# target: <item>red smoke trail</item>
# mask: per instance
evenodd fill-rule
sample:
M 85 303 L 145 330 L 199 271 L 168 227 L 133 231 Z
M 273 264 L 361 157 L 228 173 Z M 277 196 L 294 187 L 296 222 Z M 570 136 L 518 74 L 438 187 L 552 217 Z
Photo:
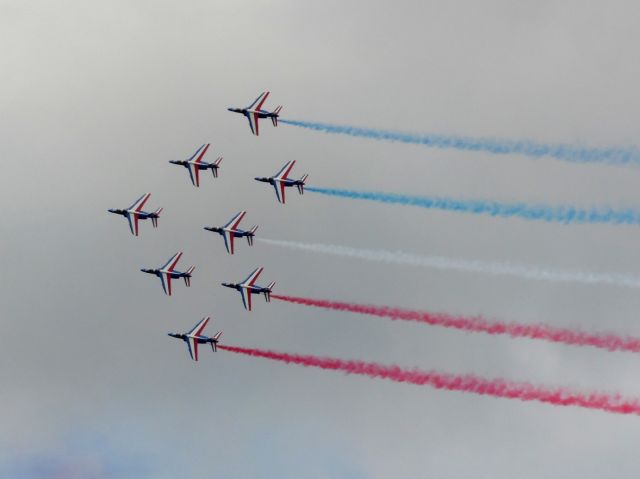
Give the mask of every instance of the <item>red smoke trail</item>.
M 266 350 L 218 345 L 219 349 L 235 353 L 305 366 L 366 376 L 419 385 L 427 385 L 435 388 L 524 401 L 536 401 L 559 406 L 575 406 L 606 411 L 611 413 L 640 415 L 640 400 L 624 398 L 618 394 L 609 394 L 594 392 L 577 392 L 562 388 L 538 386 L 522 382 L 514 382 L 501 379 L 486 379 L 471 374 L 459 375 L 430 371 L 406 370 L 396 366 L 387 366 L 369 362 L 325 358 L 309 355 L 290 354 Z
M 364 305 L 359 304 L 279 295 L 272 295 L 272 298 L 287 302 L 320 308 L 357 313 L 399 320 L 412 321 L 472 332 L 483 332 L 489 334 L 536 339 L 565 344 L 583 346 L 590 346 L 613 351 L 640 352 L 640 338 L 625 336 L 621 336 L 611 333 L 589 333 L 577 330 L 555 327 L 543 324 L 533 324 L 529 325 L 485 319 L 479 316 L 472 317 L 456 316 L 443 313 L 433 313 L 382 306 Z

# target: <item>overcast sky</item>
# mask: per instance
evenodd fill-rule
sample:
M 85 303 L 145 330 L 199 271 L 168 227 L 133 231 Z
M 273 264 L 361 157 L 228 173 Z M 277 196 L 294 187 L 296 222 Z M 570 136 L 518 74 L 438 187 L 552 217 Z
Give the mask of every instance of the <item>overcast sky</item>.
M 0 179 L 2 273 L 0 285 L 0 475 L 8 477 L 223 477 L 227 478 L 552 477 L 577 478 L 632 477 L 639 469 L 640 418 L 448 392 L 268 362 L 201 348 L 200 362 L 191 362 L 185 345 L 165 333 L 187 331 L 205 314 L 214 317 L 206 332 L 222 329 L 229 344 L 393 363 L 406 366 L 640 395 L 640 366 L 635 355 L 480 335 L 317 310 L 256 298 L 252 313 L 243 311 L 239 295 L 218 283 L 243 279 L 255 266 L 264 266 L 263 282 L 276 281 L 277 293 L 392 305 L 640 335 L 640 295 L 632 288 L 536 281 L 370 263 L 238 241 L 236 256 L 226 254 L 220 237 L 201 228 L 223 224 L 239 210 L 248 210 L 243 226 L 259 225 L 263 237 L 607 272 L 640 273 L 640 229 L 635 226 L 549 224 L 433 211 L 290 192 L 285 206 L 277 204 L 272 189 L 252 178 L 274 174 L 287 160 L 297 160 L 293 177 L 307 173 L 313 186 L 582 206 L 637 206 L 640 169 L 445 150 L 332 135 L 263 122 L 260 138 L 250 135 L 246 120 L 225 108 L 247 106 L 263 89 L 272 91 L 265 107 L 284 105 L 282 117 L 410 131 L 607 146 L 637 145 L 640 120 L 639 4 L 631 1 L 294 2 L 0 1 Z M 165 207 L 157 231 L 143 221 L 139 238 L 132 237 L 123 218 L 106 213 L 107 208 L 125 208 L 146 191 L 152 193 L 148 208 Z M 201 143 L 212 143 L 208 157 L 225 156 L 218 180 L 204 174 L 199 190 L 189 183 L 187 171 L 167 162 L 190 156 Z M 172 298 L 164 296 L 158 280 L 138 270 L 162 265 L 175 251 L 184 251 L 180 267 L 196 266 L 191 289 L 176 281 Z

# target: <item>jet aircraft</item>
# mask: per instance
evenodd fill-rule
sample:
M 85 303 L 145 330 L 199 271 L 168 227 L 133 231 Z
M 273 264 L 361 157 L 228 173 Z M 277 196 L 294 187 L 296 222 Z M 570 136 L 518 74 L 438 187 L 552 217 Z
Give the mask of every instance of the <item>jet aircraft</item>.
M 150 274 L 154 274 L 160 278 L 164 292 L 171 297 L 172 291 L 171 280 L 174 279 L 183 278 L 187 287 L 189 287 L 191 278 L 195 267 L 191 266 L 186 272 L 181 272 L 175 269 L 175 268 L 183 253 L 179 252 L 170 258 L 162 267 L 155 269 L 141 269 L 141 271 Z
M 271 298 L 271 292 L 276 282 L 271 282 L 265 287 L 255 285 L 256 280 L 263 270 L 263 267 L 258 267 L 243 281 L 240 283 L 222 283 L 223 286 L 235 289 L 240 292 L 245 309 L 251 311 L 252 307 L 251 294 L 254 293 L 264 295 L 266 302 L 270 302 Z
M 253 245 L 254 236 L 258 226 L 254 226 L 249 230 L 247 231 L 239 229 L 238 226 L 241 221 L 246 214 L 246 211 L 242 211 L 235 216 L 225 225 L 222 227 L 204 227 L 204 229 L 210 231 L 218 233 L 223 237 L 226 248 L 229 254 L 234 254 L 234 238 L 246 237 L 248 242 L 249 246 Z
M 245 108 L 228 108 L 228 111 L 242 114 L 248 119 L 250 128 L 253 134 L 257 136 L 259 135 L 259 119 L 264 118 L 270 118 L 274 127 L 278 127 L 278 119 L 282 106 L 278 106 L 271 112 L 261 109 L 270 92 L 267 91 L 262 93 L 252 104 Z
M 188 169 L 193 186 L 199 187 L 200 179 L 200 171 L 211 169 L 214 178 L 218 178 L 218 169 L 223 158 L 219 157 L 212 163 L 204 162 L 203 159 L 210 145 L 211 144 L 205 144 L 200 147 L 188 160 L 169 160 L 170 163 L 183 166 Z
M 210 319 L 210 317 L 206 317 L 201 320 L 187 333 L 168 333 L 168 335 L 174 338 L 181 339 L 187 343 L 190 356 L 194 361 L 198 361 L 198 344 L 210 344 L 213 352 L 217 352 L 217 345 L 222 334 L 222 331 L 218 331 L 213 337 L 209 337 L 202 335 L 202 333 Z
M 109 209 L 108 212 L 121 215 L 127 218 L 132 234 L 138 236 L 139 229 L 138 224 L 139 220 L 151 219 L 154 228 L 157 228 L 158 224 L 158 219 L 163 208 L 159 208 L 152 212 L 146 212 L 141 209 L 150 197 L 150 192 L 142 196 L 127 209 Z
M 295 163 L 295 159 L 286 163 L 282 169 L 275 175 L 270 177 L 256 177 L 254 180 L 271 184 L 274 187 L 277 199 L 280 203 L 285 204 L 285 188 L 295 186 L 297 187 L 299 194 L 304 194 L 304 186 L 309 174 L 305 174 L 298 180 L 289 179 L 288 176 Z

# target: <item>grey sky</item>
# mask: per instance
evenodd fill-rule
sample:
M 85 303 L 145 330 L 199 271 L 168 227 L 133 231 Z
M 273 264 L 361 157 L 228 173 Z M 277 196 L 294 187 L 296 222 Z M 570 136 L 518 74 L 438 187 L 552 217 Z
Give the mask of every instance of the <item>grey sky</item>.
M 296 159 L 295 176 L 309 172 L 309 184 L 368 190 L 569 204 L 637 206 L 640 170 L 428 148 L 322 134 L 286 126 L 275 129 L 264 122 L 260 138 L 251 137 L 245 120 L 226 111 L 227 106 L 244 106 L 266 88 L 272 91 L 267 106 L 284 105 L 283 117 L 421 132 L 582 143 L 597 146 L 636 144 L 640 112 L 637 2 L 257 2 L 0 2 L 0 150 L 2 154 L 0 242 L 4 273 L 0 278 L 0 476 L 51 474 L 105 477 L 238 477 L 320 478 L 455 477 L 629 477 L 639 469 L 640 418 L 452 393 L 300 368 L 203 350 L 200 363 L 192 364 L 183 345 L 165 333 L 186 330 L 204 315 L 214 316 L 207 332 L 221 328 L 228 343 L 383 362 L 640 395 L 638 359 L 632 355 L 489 337 L 257 301 L 253 313 L 242 311 L 239 296 L 218 283 L 242 279 L 254 266 L 265 266 L 264 281 L 277 280 L 277 292 L 409 307 L 639 334 L 640 297 L 630 288 L 549 283 L 363 262 L 241 242 L 233 258 L 225 253 L 220 238 L 202 229 L 247 208 L 246 227 L 256 223 L 265 237 L 572 269 L 638 273 L 640 229 L 630 226 L 549 224 L 457 214 L 292 193 L 286 206 L 277 205 L 272 191 L 251 178 L 275 173 L 286 160 Z M 166 162 L 184 158 L 206 141 L 225 158 L 218 180 L 206 175 L 199 190 L 192 187 L 185 171 Z M 157 267 L 179 249 L 185 252 L 180 266 L 197 265 L 191 289 L 179 283 L 172 298 L 164 297 L 158 280 L 138 272 L 141 267 Z M 123 219 L 106 213 L 106 208 L 123 207 L 148 190 L 150 207 L 165 207 L 158 231 L 144 222 L 139 239 L 131 236 Z

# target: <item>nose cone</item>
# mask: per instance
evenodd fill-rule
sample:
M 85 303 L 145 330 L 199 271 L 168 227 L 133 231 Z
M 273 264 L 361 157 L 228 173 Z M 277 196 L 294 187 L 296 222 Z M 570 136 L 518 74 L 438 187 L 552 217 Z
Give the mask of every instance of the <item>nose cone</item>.
M 113 209 L 108 209 L 107 211 L 111 213 L 115 213 L 115 210 Z

